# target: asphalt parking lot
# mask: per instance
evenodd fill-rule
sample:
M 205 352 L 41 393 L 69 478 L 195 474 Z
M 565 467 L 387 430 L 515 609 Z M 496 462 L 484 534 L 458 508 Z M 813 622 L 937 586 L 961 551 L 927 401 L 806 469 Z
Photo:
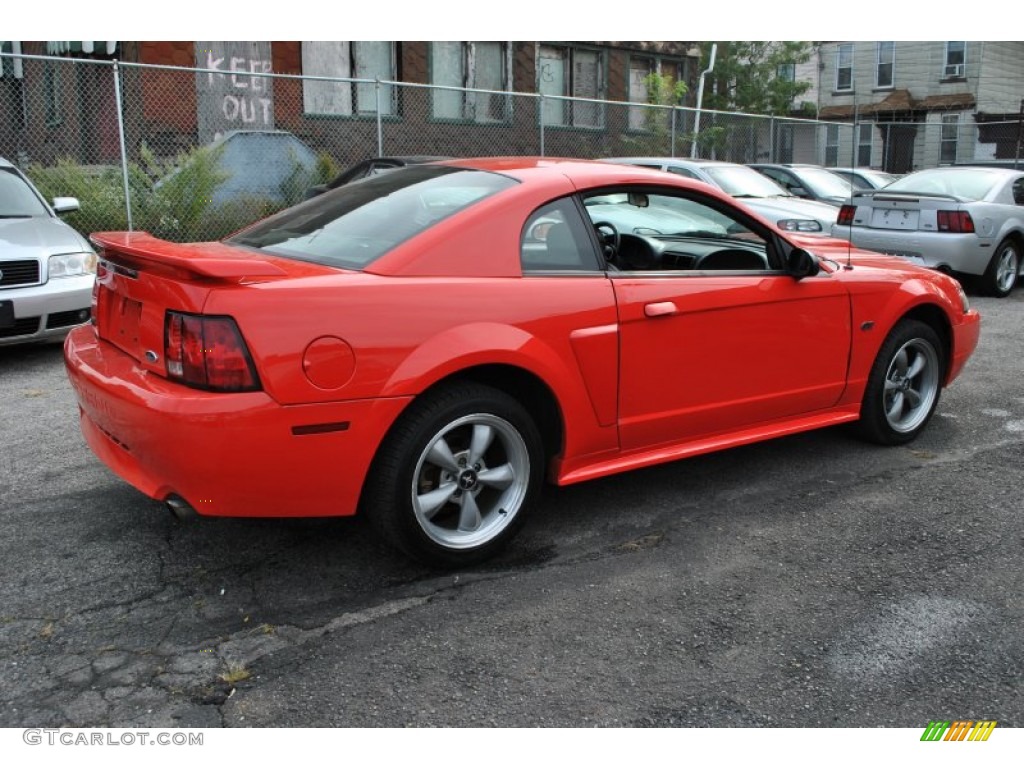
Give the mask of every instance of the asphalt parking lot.
M 428 726 L 890 726 L 922 728 L 935 719 L 996 719 L 1001 726 L 1024 726 L 1024 288 L 1007 300 L 971 297 L 984 316 L 980 347 L 961 378 L 944 393 L 932 424 L 915 444 L 889 449 L 861 443 L 842 429 L 820 431 L 551 491 L 508 553 L 484 567 L 449 575 L 421 569 L 382 547 L 361 520 L 210 520 L 186 525 L 112 475 L 84 446 L 59 344 L 0 350 L 0 727 Z

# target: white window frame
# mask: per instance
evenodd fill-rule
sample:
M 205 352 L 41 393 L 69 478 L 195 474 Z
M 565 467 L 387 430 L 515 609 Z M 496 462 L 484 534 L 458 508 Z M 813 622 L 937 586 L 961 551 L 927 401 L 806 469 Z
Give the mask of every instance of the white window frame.
M 873 134 L 874 124 L 869 122 L 858 123 L 857 144 L 857 155 L 855 165 L 859 167 L 870 167 L 872 163 L 873 147 Z M 867 158 L 865 160 L 863 153 L 866 147 Z
M 397 80 L 397 45 L 391 41 L 305 41 L 301 43 L 302 71 L 305 76 L 333 78 L 329 80 L 303 79 L 303 110 L 306 115 L 353 117 L 371 117 L 377 114 L 377 83 L 352 82 L 357 79 Z M 388 72 L 374 72 L 359 52 L 377 44 L 388 46 Z M 385 83 L 380 83 L 380 110 L 382 115 L 391 116 L 397 114 L 395 86 Z
M 824 161 L 823 165 L 827 167 L 833 167 L 838 165 L 840 141 L 840 126 L 837 124 L 826 124 L 825 129 L 824 156 Z
M 596 102 L 606 100 L 606 79 L 605 75 L 606 59 L 604 51 L 595 48 L 541 43 L 538 48 L 537 83 L 538 93 L 548 96 L 556 96 L 580 99 L 591 99 L 595 101 L 564 101 L 560 99 L 544 100 L 544 126 L 602 129 L 605 125 L 605 113 L 602 105 Z M 577 59 L 584 54 L 594 55 L 596 59 L 596 93 L 590 95 L 581 93 L 577 73 Z M 560 52 L 562 72 L 561 87 L 558 91 L 546 84 L 553 81 L 541 61 L 554 59 L 553 52 Z
M 835 91 L 840 92 L 852 91 L 854 86 L 853 74 L 854 54 L 854 43 L 841 43 L 837 45 L 836 54 Z M 848 84 L 844 86 L 840 84 L 840 75 L 844 70 L 848 70 Z M 844 52 L 848 54 L 848 63 L 843 66 Z
M 889 41 L 884 42 L 877 42 L 876 47 L 876 88 L 893 88 L 895 81 L 895 42 Z M 883 82 L 882 75 L 882 67 L 886 65 L 889 67 L 889 73 L 888 82 Z M 888 53 L 887 60 L 883 60 L 883 51 L 887 49 Z
M 962 120 L 960 113 L 946 113 L 941 116 L 940 131 L 939 154 L 938 160 L 940 165 L 955 164 L 958 156 L 960 128 Z M 952 159 L 945 158 L 945 150 L 951 144 L 952 146 Z M 954 133 L 952 138 L 947 138 L 947 129 L 951 127 Z
M 961 78 L 966 76 L 967 45 L 967 41 L 946 41 L 945 48 L 943 78 Z M 962 61 L 956 64 L 950 64 L 951 45 L 958 45 L 963 46 L 959 51 Z
M 461 41 L 457 42 L 430 42 L 431 85 L 468 89 L 463 91 L 435 88 L 432 92 L 431 116 L 436 120 L 493 124 L 507 123 L 512 119 L 510 98 L 507 94 L 512 90 L 512 43 L 505 41 Z M 481 75 L 476 66 L 480 53 L 477 46 L 500 45 L 500 88 L 489 88 L 480 83 Z M 439 82 L 439 53 L 443 46 L 460 45 L 459 70 L 455 79 L 460 82 Z M 493 116 L 494 99 L 499 99 L 497 105 L 500 116 Z M 506 95 L 474 92 L 474 89 L 499 92 Z

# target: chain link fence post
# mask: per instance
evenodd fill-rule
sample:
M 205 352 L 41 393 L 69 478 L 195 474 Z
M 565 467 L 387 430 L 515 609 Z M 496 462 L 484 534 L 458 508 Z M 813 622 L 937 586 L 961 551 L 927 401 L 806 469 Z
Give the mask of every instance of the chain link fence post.
M 384 157 L 383 134 L 382 124 L 383 120 L 382 116 L 381 93 L 381 83 L 380 79 L 375 79 L 375 110 L 377 129 L 377 152 L 379 157 Z
M 115 100 L 121 161 L 121 166 L 128 231 L 134 231 L 127 153 L 127 148 L 124 123 L 121 81 L 121 72 L 116 58 L 113 62 L 113 85 L 115 93 Z
M 545 156 L 545 97 L 542 93 L 537 95 L 538 103 L 539 127 L 539 153 L 541 157 Z

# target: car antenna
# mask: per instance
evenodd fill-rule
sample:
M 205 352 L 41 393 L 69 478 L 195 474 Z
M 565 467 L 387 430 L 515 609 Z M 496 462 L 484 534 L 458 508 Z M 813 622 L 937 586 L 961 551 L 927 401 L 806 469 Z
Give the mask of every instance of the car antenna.
M 856 213 L 856 206 L 854 202 L 854 197 L 857 193 L 851 180 L 850 185 L 850 191 L 849 204 L 852 209 L 849 215 L 849 219 L 847 225 L 848 229 L 847 246 L 847 262 L 845 266 L 845 270 L 853 270 L 852 259 L 852 230 L 853 220 Z M 855 141 L 854 143 L 853 156 L 851 159 L 851 168 L 857 168 Z M 856 125 L 856 109 L 855 111 L 855 127 Z
M 847 257 L 846 270 L 853 270 L 852 261 L 852 232 L 853 218 L 856 212 L 856 206 L 853 201 L 855 193 L 851 185 L 850 205 L 852 209 L 847 226 L 848 226 L 847 249 Z

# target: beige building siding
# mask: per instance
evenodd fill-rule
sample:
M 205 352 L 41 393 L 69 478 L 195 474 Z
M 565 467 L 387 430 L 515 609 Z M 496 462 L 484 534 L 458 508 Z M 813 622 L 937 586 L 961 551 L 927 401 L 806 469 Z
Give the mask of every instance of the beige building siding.
M 1019 113 L 1021 100 L 1024 96 L 1024 42 L 986 42 L 967 44 L 981 48 L 980 71 L 977 94 L 977 111 L 983 113 Z

